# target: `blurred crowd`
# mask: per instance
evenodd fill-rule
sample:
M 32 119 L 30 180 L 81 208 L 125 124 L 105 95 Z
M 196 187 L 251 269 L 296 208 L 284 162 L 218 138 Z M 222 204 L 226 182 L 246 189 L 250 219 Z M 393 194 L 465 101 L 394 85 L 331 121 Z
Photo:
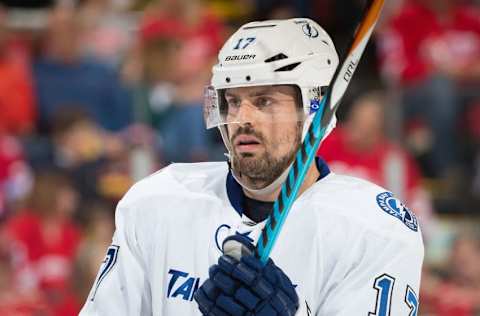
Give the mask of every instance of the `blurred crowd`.
M 202 119 L 203 92 L 219 49 L 227 37 L 241 24 L 252 19 L 268 19 L 304 16 L 314 18 L 330 33 L 339 51 L 343 50 L 364 2 L 359 0 L 109 0 L 4 1 L 0 2 L 0 315 L 77 315 L 92 284 L 114 230 L 113 217 L 116 203 L 134 182 L 172 162 L 192 162 L 225 159 L 223 145 L 216 131 L 206 131 Z M 322 145 L 318 154 L 326 160 L 333 171 L 362 177 L 385 187 L 401 198 L 418 215 L 423 231 L 427 252 L 422 286 L 420 315 L 472 316 L 480 313 L 480 122 L 480 1 L 430 0 L 388 0 L 383 15 L 340 110 L 338 127 Z

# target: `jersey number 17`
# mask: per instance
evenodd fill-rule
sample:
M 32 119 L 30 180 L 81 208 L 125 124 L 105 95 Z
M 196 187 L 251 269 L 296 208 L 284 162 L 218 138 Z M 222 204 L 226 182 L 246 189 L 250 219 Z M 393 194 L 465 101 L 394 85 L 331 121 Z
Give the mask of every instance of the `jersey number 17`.
M 387 274 L 383 274 L 376 278 L 373 286 L 376 291 L 377 289 L 377 295 L 375 307 L 375 312 L 369 312 L 368 316 L 390 316 L 391 304 L 392 296 L 395 280 L 395 278 Z M 407 285 L 404 301 L 410 309 L 409 316 L 417 316 L 419 302 L 416 294 L 412 288 Z

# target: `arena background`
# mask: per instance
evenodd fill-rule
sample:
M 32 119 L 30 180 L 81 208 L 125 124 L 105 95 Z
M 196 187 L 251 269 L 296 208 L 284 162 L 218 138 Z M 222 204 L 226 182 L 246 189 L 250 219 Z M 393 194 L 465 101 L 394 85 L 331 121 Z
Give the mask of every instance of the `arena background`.
M 303 16 L 312 18 L 322 25 L 332 37 L 339 51 L 343 50 L 364 2 L 360 0 L 211 0 L 118 0 L 50 1 L 0 1 L 0 315 L 76 315 L 87 295 L 114 230 L 113 217 L 116 203 L 134 182 L 172 162 L 189 162 L 224 159 L 222 143 L 216 131 L 205 131 L 202 118 L 203 87 L 208 83 L 211 67 L 224 40 L 245 21 Z M 480 314 L 480 1 L 428 0 L 388 0 L 379 23 L 341 107 L 339 126 L 318 152 L 336 172 L 360 176 L 386 187 L 402 198 L 417 215 L 423 230 L 426 254 L 420 299 L 421 315 L 463 316 Z

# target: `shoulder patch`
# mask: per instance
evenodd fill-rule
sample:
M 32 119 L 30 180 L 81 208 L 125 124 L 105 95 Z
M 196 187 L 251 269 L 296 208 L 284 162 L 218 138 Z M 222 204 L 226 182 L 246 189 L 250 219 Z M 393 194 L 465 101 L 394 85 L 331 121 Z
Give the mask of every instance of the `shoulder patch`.
M 100 284 L 108 273 L 109 273 L 116 263 L 117 259 L 118 253 L 120 246 L 114 245 L 110 245 L 107 250 L 107 253 L 103 262 L 100 268 L 95 284 L 92 296 L 90 300 L 93 302 L 97 291 Z
M 413 231 L 418 231 L 418 222 L 416 217 L 414 213 L 407 208 L 399 199 L 395 198 L 391 192 L 384 192 L 377 195 L 376 198 L 377 203 L 382 210 L 386 212 L 386 213 L 395 217 L 404 223 L 407 227 Z

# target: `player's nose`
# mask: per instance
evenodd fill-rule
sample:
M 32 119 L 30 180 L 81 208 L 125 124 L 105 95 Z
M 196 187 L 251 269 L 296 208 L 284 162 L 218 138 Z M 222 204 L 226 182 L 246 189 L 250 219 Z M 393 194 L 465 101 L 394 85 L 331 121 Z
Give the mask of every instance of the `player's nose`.
M 247 99 L 243 99 L 241 102 L 240 106 L 237 113 L 237 119 L 238 119 L 240 123 L 250 123 L 254 122 L 256 117 L 258 114 L 256 116 L 257 109 L 251 101 Z

